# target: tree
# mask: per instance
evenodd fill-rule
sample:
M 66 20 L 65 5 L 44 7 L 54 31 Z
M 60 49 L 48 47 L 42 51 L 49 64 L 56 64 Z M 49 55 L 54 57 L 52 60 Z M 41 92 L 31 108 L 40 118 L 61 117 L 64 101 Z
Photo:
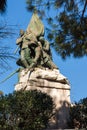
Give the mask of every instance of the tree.
M 40 91 L 35 90 L 31 90 L 29 91 L 23 91 L 15 92 L 12 94 L 11 94 L 4 96 L 0 96 L 0 129 L 8 130 L 6 129 L 13 130 L 41 130 L 46 128 L 48 124 L 49 121 L 53 115 L 54 105 L 54 104 L 51 97 L 46 94 L 47 93 L 43 93 Z
M 84 98 L 82 99 L 78 102 L 75 103 L 74 106 L 73 105 L 70 109 L 70 119 L 68 125 L 69 123 L 70 128 L 79 128 L 77 129 L 87 128 L 87 98 Z
M 14 54 L 10 53 L 10 47 L 5 45 L 6 44 L 0 44 L 0 73 L 2 69 L 6 69 L 7 70 L 9 64 L 8 63 L 8 59 L 11 58 L 11 59 L 15 57 L 12 55 Z M 12 27 L 11 27 L 4 22 L 0 20 L 0 43 L 4 43 L 2 41 L 7 38 L 10 37 L 12 37 L 15 33 L 13 31 Z M 0 14 L 4 14 L 6 12 L 7 0 L 0 0 Z
M 5 44 L 7 42 L 5 40 L 15 35 L 15 32 L 13 32 L 13 28 L 3 22 L 2 24 L 2 21 L 0 21 L 0 44 L 1 42 L 0 47 L 0 71 L 1 73 L 3 69 L 7 70 L 9 67 L 9 59 L 12 59 L 16 57 L 11 53 L 11 49 L 9 45 Z
M 87 0 L 49 0 L 51 1 L 47 0 L 26 0 L 27 6 L 28 11 L 33 11 L 36 7 L 36 9 L 42 18 L 43 18 L 47 21 L 48 25 L 46 29 L 47 31 L 48 37 L 51 43 L 51 44 L 62 58 L 64 59 L 71 55 L 75 57 L 80 57 L 87 56 Z
M 6 10 L 7 0 L 0 0 L 0 13 L 4 13 Z

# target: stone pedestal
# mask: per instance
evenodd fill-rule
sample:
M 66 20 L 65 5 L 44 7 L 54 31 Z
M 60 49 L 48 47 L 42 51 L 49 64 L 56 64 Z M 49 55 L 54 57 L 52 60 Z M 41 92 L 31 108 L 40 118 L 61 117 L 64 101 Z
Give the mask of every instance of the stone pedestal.
M 34 68 L 36 69 L 29 71 L 27 70 L 29 69 L 25 69 L 20 72 L 20 78 L 18 84 L 15 85 L 15 89 L 16 91 L 23 90 L 29 90 L 33 89 L 32 90 L 36 89 L 46 93 L 52 97 L 54 102 L 56 106 L 56 113 L 54 117 L 51 121 L 50 123 L 49 121 L 50 129 L 54 128 L 52 129 L 64 129 L 68 128 L 67 123 L 67 121 L 69 117 L 69 113 L 70 99 L 70 86 L 68 81 L 67 78 L 60 73 L 59 70 L 55 69 L 53 70 L 45 68 L 47 69 Z

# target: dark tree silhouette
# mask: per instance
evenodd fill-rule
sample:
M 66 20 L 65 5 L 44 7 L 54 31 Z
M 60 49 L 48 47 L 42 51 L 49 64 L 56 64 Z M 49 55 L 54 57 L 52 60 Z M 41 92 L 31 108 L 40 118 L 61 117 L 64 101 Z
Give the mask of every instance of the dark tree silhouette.
M 9 66 L 8 61 L 9 58 L 14 58 L 13 54 L 10 52 L 10 47 L 6 45 L 5 44 L 4 39 L 8 38 L 14 35 L 15 33 L 13 31 L 12 26 L 10 26 L 6 23 L 1 20 L 0 21 L 0 44 L 1 42 L 0 47 L 0 74 L 2 71 L 2 69 L 6 69 L 6 71 L 9 67 L 7 66 Z M 7 0 L 0 0 L 0 14 L 4 14 L 6 11 L 7 4 Z
M 0 0 L 0 13 L 4 13 L 6 10 L 7 0 Z
M 5 96 L 1 95 L 0 98 L 0 130 L 41 130 L 46 128 L 48 124 L 49 121 L 53 115 L 53 110 L 55 109 L 53 101 L 51 97 L 45 93 L 40 92 L 40 91 L 35 90 L 32 90 L 28 91 L 23 91 L 15 92 L 12 94 L 7 95 Z
M 48 37 L 51 43 L 51 44 L 62 58 L 64 59 L 67 57 L 73 55 L 71 56 L 78 57 L 87 56 L 87 0 L 49 0 L 51 1 L 47 0 L 27 0 L 26 2 L 28 11 L 32 11 L 36 8 L 41 17 L 46 20 L 48 24 L 46 30 L 47 28 L 47 31 Z

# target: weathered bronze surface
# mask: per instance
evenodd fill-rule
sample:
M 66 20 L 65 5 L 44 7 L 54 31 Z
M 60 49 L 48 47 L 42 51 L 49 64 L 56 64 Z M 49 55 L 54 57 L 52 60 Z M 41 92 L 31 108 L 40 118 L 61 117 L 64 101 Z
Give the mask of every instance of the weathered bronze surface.
M 20 58 L 17 61 L 17 65 L 22 66 L 22 67 L 30 69 L 36 67 L 46 67 L 50 69 L 55 69 L 53 68 L 57 69 L 57 66 L 53 63 L 52 58 L 51 52 L 50 49 L 50 45 L 48 41 L 46 39 L 45 41 L 44 34 L 44 26 L 37 14 L 37 13 L 34 12 L 31 19 L 26 31 L 22 30 L 20 30 L 20 37 L 16 40 L 16 44 L 18 45 L 20 49 L 19 54 L 20 54 Z

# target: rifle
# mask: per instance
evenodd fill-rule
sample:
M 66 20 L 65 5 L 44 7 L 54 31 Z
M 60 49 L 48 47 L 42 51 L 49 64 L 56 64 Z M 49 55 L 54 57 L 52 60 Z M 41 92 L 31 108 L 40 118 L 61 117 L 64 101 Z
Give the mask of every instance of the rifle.
M 0 82 L 0 84 L 4 82 L 14 75 L 16 73 L 20 71 L 20 68 L 17 69 L 13 72 L 7 77 L 3 80 Z
M 21 44 L 22 44 L 22 39 L 23 41 L 24 36 L 21 37 L 16 40 L 16 44 L 18 45 L 14 52 L 14 54 L 16 54 L 18 50 L 19 49 Z
M 15 55 L 20 47 L 18 45 L 14 52 Z

